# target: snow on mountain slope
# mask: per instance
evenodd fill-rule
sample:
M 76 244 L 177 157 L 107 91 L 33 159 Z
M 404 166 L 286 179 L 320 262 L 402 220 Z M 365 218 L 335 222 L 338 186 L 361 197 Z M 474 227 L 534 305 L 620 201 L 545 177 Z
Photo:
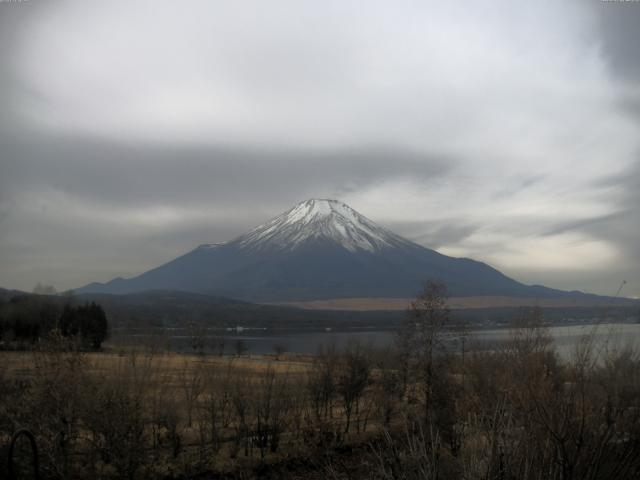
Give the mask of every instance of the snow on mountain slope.
M 326 199 L 312 199 L 298 204 L 288 211 L 257 227 L 248 233 L 231 242 L 243 249 L 254 251 L 287 251 L 294 250 L 309 240 L 329 242 L 339 245 L 351 252 L 362 251 L 375 252 L 386 248 L 411 247 L 416 245 L 377 225 L 342 202 Z

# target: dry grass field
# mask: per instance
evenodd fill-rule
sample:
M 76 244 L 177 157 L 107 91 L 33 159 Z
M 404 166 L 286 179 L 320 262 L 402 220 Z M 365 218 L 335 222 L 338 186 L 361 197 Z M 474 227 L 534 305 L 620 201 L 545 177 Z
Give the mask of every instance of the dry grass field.
M 618 306 L 623 303 L 625 299 L 612 300 L 610 304 L 600 300 L 568 298 L 547 299 L 492 296 L 472 296 L 470 297 L 452 297 L 447 300 L 448 307 L 454 309 L 493 308 L 511 307 L 509 308 L 528 307 L 557 308 L 584 307 L 595 307 Z M 280 303 L 284 305 L 307 309 L 369 311 L 375 310 L 384 311 L 393 311 L 406 310 L 413 299 L 409 298 L 342 298 L 334 299 Z
M 158 352 L 137 351 L 129 349 L 118 352 L 110 352 L 102 353 L 90 352 L 86 354 L 88 362 L 95 371 L 112 371 L 118 366 L 127 361 L 134 355 L 150 358 L 158 370 L 175 375 L 182 375 L 185 371 L 190 372 L 197 369 L 212 370 L 219 370 L 231 366 L 235 369 L 244 373 L 262 374 L 269 369 L 279 374 L 302 374 L 308 371 L 312 363 L 313 356 L 293 355 L 282 354 L 277 360 L 275 355 L 253 355 L 231 356 L 206 355 L 177 353 L 168 351 Z
M 0 446 L 6 446 L 12 431 L 25 426 L 37 434 L 46 478 L 78 478 L 83 475 L 98 478 L 171 478 L 177 472 L 188 476 L 197 471 L 229 472 L 253 468 L 256 463 L 276 463 L 293 455 L 302 455 L 323 445 L 366 436 L 376 415 L 373 395 L 364 395 L 365 383 L 344 404 L 338 401 L 337 378 L 326 379 L 326 375 L 337 375 L 337 357 L 332 353 L 324 362 L 312 357 L 286 355 L 236 356 L 192 355 L 144 349 L 98 352 L 83 352 L 53 347 L 27 352 L 0 352 L 0 388 L 5 394 L 0 401 Z M 90 464 L 72 462 L 74 458 L 95 458 Z M 350 410 L 348 427 L 344 418 L 346 407 Z M 373 378 L 370 364 L 365 376 Z
M 166 386 L 178 387 L 182 378 L 201 371 L 216 372 L 229 368 L 244 375 L 260 376 L 267 371 L 272 371 L 278 375 L 299 376 L 306 374 L 312 366 L 313 356 L 281 354 L 277 359 L 275 355 L 220 356 L 176 353 L 168 351 L 160 352 L 151 352 L 131 348 L 116 352 L 112 351 L 100 352 L 87 352 L 83 354 L 86 375 L 106 378 L 117 375 L 124 370 L 134 368 L 137 362 L 139 368 L 144 367 L 147 378 L 161 378 Z M 38 373 L 38 354 L 33 352 L 15 351 L 0 351 L 0 362 L 6 379 L 29 379 Z
M 612 480 L 637 478 L 640 473 L 640 354 L 631 350 L 608 350 L 586 338 L 571 360 L 562 364 L 553 350 L 549 332 L 536 318 L 512 331 L 509 341 L 497 351 L 467 351 L 463 357 L 438 350 L 443 333 L 434 310 L 422 318 L 407 323 L 394 349 L 379 351 L 353 342 L 342 351 L 324 350 L 313 356 L 222 356 L 178 354 L 157 349 L 139 348 L 87 353 L 65 338 L 52 337 L 28 352 L 0 352 L 0 478 L 6 478 L 9 441 L 15 431 L 26 428 L 35 434 L 40 460 L 40 478 L 54 480 L 93 479 L 268 479 L 343 480 L 493 479 Z M 31 478 L 29 456 L 22 443 L 14 462 L 22 478 Z

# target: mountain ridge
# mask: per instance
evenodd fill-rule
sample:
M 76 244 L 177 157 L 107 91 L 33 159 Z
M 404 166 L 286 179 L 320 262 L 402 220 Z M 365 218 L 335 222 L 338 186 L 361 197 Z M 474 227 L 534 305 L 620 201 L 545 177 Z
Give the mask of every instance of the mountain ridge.
M 157 289 L 178 290 L 219 295 L 257 302 L 299 301 L 357 297 L 412 297 L 419 291 L 422 283 L 430 278 L 443 281 L 453 296 L 484 296 L 557 297 L 588 294 L 562 291 L 540 286 L 528 286 L 510 278 L 487 264 L 472 259 L 449 257 L 410 241 L 378 225 L 342 202 L 328 199 L 310 199 L 296 205 L 292 208 L 228 242 L 215 244 L 204 244 L 160 266 L 129 279 L 117 278 L 104 284 L 93 283 L 79 289 L 79 293 L 127 293 Z

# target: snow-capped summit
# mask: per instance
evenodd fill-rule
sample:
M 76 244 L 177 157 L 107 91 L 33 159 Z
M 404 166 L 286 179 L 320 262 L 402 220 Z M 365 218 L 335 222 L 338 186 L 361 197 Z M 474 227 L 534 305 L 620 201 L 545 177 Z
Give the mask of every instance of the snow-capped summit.
M 350 251 L 377 251 L 382 249 L 412 245 L 410 242 L 376 224 L 342 202 L 329 199 L 311 199 L 300 203 L 282 214 L 259 226 L 232 242 L 243 248 L 257 251 L 288 250 L 295 249 L 308 241 L 312 241 L 337 244 Z

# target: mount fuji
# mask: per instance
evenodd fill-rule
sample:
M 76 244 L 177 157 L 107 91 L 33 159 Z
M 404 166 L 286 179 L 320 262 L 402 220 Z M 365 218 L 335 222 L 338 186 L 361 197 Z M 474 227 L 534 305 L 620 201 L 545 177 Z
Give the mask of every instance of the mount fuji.
M 93 283 L 79 289 L 77 293 L 103 293 L 120 294 L 154 290 L 176 290 L 219 295 L 257 302 L 285 302 L 350 298 L 413 298 L 426 279 L 437 279 L 445 283 L 452 296 L 491 296 L 553 298 L 583 295 L 578 292 L 564 292 L 539 286 L 527 286 L 512 279 L 486 264 L 471 259 L 449 257 L 410 241 L 376 224 L 345 204 L 335 200 L 313 199 L 301 203 L 245 234 L 227 243 L 203 245 L 165 264 L 129 279 L 117 278 L 105 284 Z

